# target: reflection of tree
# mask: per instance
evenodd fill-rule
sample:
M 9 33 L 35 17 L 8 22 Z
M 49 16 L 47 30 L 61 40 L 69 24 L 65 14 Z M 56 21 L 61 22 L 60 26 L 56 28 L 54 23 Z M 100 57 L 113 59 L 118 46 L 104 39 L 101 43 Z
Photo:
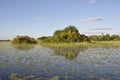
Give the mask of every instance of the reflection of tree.
M 35 47 L 33 46 L 35 45 L 29 44 L 14 44 L 16 45 L 12 45 L 15 49 L 24 50 L 29 50 Z
M 79 52 L 84 51 L 85 51 L 87 47 L 79 46 L 60 46 L 58 47 L 52 47 L 52 48 L 55 52 L 56 55 L 60 55 L 65 57 L 66 58 L 70 60 L 72 60 L 76 58 L 78 56 Z

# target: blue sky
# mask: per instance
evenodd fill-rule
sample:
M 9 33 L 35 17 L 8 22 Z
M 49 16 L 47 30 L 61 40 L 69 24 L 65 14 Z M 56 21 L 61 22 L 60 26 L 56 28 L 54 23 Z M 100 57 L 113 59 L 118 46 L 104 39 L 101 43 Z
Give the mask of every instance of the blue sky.
M 26 35 L 37 38 L 37 37 L 44 36 L 51 36 L 55 30 L 59 29 L 63 29 L 68 26 L 71 25 L 72 25 L 76 26 L 81 34 L 83 33 L 87 35 L 94 34 L 101 34 L 102 32 L 106 33 L 115 34 L 119 34 L 120 36 L 120 0 L 0 0 L 0 39 L 11 39 L 15 37 L 17 35 Z

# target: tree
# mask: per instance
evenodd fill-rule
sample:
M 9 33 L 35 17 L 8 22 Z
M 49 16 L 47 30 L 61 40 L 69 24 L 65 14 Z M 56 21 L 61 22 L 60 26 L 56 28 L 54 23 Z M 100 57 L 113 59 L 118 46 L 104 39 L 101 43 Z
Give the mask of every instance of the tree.
M 62 42 L 61 37 L 62 30 L 56 30 L 53 35 L 53 41 L 58 42 L 56 43 Z
M 86 41 L 85 40 L 86 37 L 85 34 L 81 34 L 80 37 L 80 42 Z
M 112 35 L 111 38 L 111 40 L 120 40 L 120 39 L 119 35 Z
M 53 40 L 58 43 L 63 42 L 75 42 L 76 40 L 76 34 L 79 34 L 77 28 L 74 26 L 69 26 L 67 27 L 63 30 L 56 30 L 53 35 Z
M 94 41 L 98 41 L 99 40 L 99 36 L 95 35 L 91 35 L 90 38 L 90 39 Z
M 110 39 L 110 35 L 108 34 L 102 36 L 103 41 L 109 41 Z

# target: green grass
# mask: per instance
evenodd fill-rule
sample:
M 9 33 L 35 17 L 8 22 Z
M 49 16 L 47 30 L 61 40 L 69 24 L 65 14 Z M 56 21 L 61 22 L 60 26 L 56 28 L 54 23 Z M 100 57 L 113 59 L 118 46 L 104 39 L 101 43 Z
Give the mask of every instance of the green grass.
M 38 45 L 47 47 L 51 47 L 51 46 L 55 47 L 59 47 L 62 46 L 60 47 L 74 46 L 90 46 L 91 48 L 91 46 L 95 47 L 104 46 L 112 46 L 110 47 L 114 46 L 112 47 L 116 46 L 114 47 L 118 46 L 116 47 L 120 46 L 120 41 L 92 41 L 91 43 L 87 42 L 83 42 L 71 43 L 53 43 L 49 42 L 47 43 L 43 42 L 43 43 L 39 41 L 38 42 L 37 46 Z M 6 45 L 10 45 L 10 44 L 9 40 L 8 42 L 0 42 L 0 46 Z M 28 44 L 15 44 L 17 47 L 17 45 L 20 46 L 20 45 L 25 46 L 27 45 L 28 47 Z M 33 44 L 32 43 L 32 45 L 33 45 Z
M 97 47 L 97 45 L 100 46 L 120 46 L 120 41 L 93 41 L 92 44 L 96 45 Z
M 38 42 L 38 45 L 47 46 L 47 47 L 56 46 L 56 47 L 63 46 L 63 47 L 68 46 L 94 46 L 92 47 L 96 46 L 95 47 L 99 46 L 97 47 L 102 46 L 112 46 L 110 47 L 114 46 L 112 47 L 116 46 L 120 46 L 120 41 L 92 41 L 91 43 L 87 42 L 81 42 L 77 43 L 79 42 L 75 43 L 44 43 Z

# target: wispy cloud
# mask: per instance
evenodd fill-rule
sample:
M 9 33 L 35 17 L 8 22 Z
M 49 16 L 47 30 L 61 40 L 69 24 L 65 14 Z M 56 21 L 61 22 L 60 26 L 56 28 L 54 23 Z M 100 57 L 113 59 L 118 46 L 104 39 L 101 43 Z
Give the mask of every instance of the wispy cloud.
M 83 32 L 83 33 L 91 35 L 92 34 L 102 34 L 103 32 L 98 31 L 100 32 L 96 31 L 98 32 L 90 32 L 86 31 L 88 32 Z
M 96 0 L 89 0 L 88 3 L 92 4 L 96 3 Z
M 39 21 L 46 21 L 46 18 L 42 17 L 37 17 L 36 20 Z
M 100 28 L 91 28 L 88 30 L 113 30 L 113 28 L 107 28 L 103 27 L 105 28 L 98 27 Z
M 85 22 L 96 22 L 101 21 L 105 18 L 101 17 L 90 17 L 92 18 L 80 19 L 80 21 Z
M 93 22 L 95 22 L 100 21 L 104 19 L 103 17 L 95 17 L 88 19 Z

